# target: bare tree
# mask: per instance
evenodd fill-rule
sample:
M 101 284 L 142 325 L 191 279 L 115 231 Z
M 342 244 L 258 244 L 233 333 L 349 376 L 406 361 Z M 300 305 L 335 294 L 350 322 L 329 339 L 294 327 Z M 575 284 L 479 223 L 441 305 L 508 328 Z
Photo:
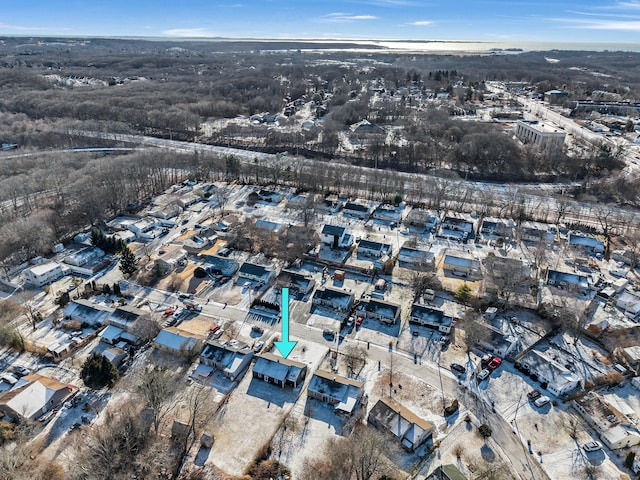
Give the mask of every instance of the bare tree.
M 365 349 L 357 345 L 349 345 L 341 352 L 344 356 L 344 362 L 346 366 L 351 372 L 355 372 L 361 370 L 364 366 L 366 362 L 367 354 Z
M 477 343 L 484 343 L 490 340 L 491 336 L 491 331 L 483 322 L 482 316 L 476 310 L 468 310 L 465 314 L 464 321 L 462 325 L 462 328 L 465 334 L 465 341 L 468 353 Z
M 179 376 L 165 367 L 153 366 L 155 367 L 145 369 L 141 374 L 136 387 L 136 393 L 140 396 L 151 413 L 153 427 L 156 435 L 157 435 L 162 422 L 165 417 L 172 409 L 174 405 L 173 399 L 179 387 Z

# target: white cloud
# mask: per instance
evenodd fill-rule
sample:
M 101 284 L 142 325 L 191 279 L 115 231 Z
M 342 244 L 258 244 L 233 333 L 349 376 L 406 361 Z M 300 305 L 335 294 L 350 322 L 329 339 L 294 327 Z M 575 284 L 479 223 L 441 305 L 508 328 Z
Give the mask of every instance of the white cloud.
M 343 23 L 357 21 L 364 21 L 375 20 L 379 17 L 372 15 L 355 15 L 348 13 L 334 12 L 321 17 L 321 21 L 322 20 L 326 22 L 339 23 Z
M 69 28 L 61 27 L 40 27 L 36 26 L 14 25 L 10 24 L 0 23 L 0 29 L 19 31 L 48 31 L 52 30 L 65 31 L 70 30 Z
M 640 21 L 616 21 L 600 20 L 598 21 L 583 23 L 582 28 L 588 29 L 603 30 L 630 31 L 636 31 L 640 32 Z
M 421 20 L 419 21 L 415 21 L 407 23 L 406 25 L 411 26 L 429 26 L 433 25 L 433 22 L 431 21 L 425 20 Z
M 215 34 L 206 30 L 203 28 L 179 28 L 175 29 L 171 29 L 163 31 L 164 35 L 175 37 L 211 37 L 215 36 Z

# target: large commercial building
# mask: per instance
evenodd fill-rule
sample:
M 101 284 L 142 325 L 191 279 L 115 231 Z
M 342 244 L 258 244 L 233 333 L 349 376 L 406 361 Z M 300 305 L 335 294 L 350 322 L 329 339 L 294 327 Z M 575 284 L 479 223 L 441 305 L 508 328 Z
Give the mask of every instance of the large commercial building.
M 516 137 L 525 144 L 533 144 L 541 148 L 546 149 L 561 150 L 564 144 L 566 134 L 558 129 L 546 124 L 531 124 L 522 122 L 518 122 L 516 128 Z

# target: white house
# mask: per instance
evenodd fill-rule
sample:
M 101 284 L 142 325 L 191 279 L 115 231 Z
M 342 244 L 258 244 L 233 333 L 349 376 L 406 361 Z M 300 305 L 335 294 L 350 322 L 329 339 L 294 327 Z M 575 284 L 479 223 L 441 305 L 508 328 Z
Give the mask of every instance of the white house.
M 0 412 L 13 419 L 36 419 L 51 410 L 58 407 L 77 392 L 77 387 L 69 384 L 65 384 L 55 379 L 36 374 L 32 374 L 23 377 L 14 384 L 13 388 L 0 396 Z
M 168 327 L 161 330 L 154 340 L 154 345 L 156 349 L 167 352 L 180 355 L 189 355 L 198 353 L 202 350 L 205 340 L 203 336 L 182 330 L 178 327 Z
M 536 350 L 530 350 L 520 361 L 522 365 L 527 365 L 531 372 L 536 373 L 540 382 L 546 382 L 548 391 L 557 396 L 561 397 L 581 387 L 581 379 L 572 372 L 551 358 Z
M 633 319 L 637 318 L 640 313 L 640 296 L 637 294 L 626 289 L 618 298 L 616 302 L 616 306 L 622 310 L 627 316 L 633 318 Z
M 353 237 L 348 232 L 346 228 L 340 226 L 325 224 L 321 233 L 321 242 L 333 248 L 349 248 L 353 241 Z
M 619 449 L 640 444 L 640 433 L 631 420 L 601 395 L 594 392 L 589 392 L 588 394 L 574 401 L 574 406 L 576 410 L 598 434 L 603 443 L 610 449 Z
M 216 340 L 207 342 L 203 350 L 200 355 L 200 363 L 207 366 L 220 370 L 226 376 L 233 381 L 239 378 L 250 364 L 253 357 L 253 351 L 245 344 L 240 342 L 234 345 L 223 345 Z
M 449 333 L 453 322 L 453 318 L 446 315 L 442 310 L 419 304 L 413 304 L 411 311 L 410 322 L 416 324 L 429 327 L 443 333 Z
M 336 413 L 351 415 L 355 412 L 357 406 L 364 392 L 363 386 L 363 382 L 353 379 L 348 378 L 335 374 L 318 370 L 314 374 L 308 386 L 307 390 L 308 396 L 315 399 L 328 404 L 334 406 Z
M 24 275 L 27 282 L 37 287 L 41 287 L 49 283 L 56 281 L 64 275 L 61 265 L 55 262 L 49 262 L 51 263 L 46 263 L 29 268 L 24 271 Z

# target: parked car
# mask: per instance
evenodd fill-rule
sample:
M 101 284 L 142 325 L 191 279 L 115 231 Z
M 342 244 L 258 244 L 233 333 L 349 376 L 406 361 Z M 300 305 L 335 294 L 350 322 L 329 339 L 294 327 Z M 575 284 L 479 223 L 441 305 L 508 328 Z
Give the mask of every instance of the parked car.
M 265 329 L 259 326 L 255 325 L 253 326 L 252 326 L 251 330 L 256 333 L 263 334 Z
M 537 399 L 542 395 L 540 391 L 536 389 L 537 390 L 533 390 L 527 393 L 527 396 L 530 401 L 533 401 Z
M 582 446 L 585 452 L 591 452 L 599 450 L 602 448 L 600 444 L 599 443 L 595 441 L 591 441 Z
M 462 374 L 466 373 L 466 368 L 462 365 L 455 363 L 451 363 L 450 366 L 451 370 L 457 371 L 458 372 Z
M 323 331 L 323 336 L 326 338 L 333 340 L 335 337 L 335 333 L 333 330 L 325 328 Z
M 534 405 L 537 407 L 541 407 L 549 403 L 550 402 L 550 398 L 546 396 L 540 396 L 534 401 Z
M 361 326 L 363 322 L 363 318 L 361 317 L 357 317 L 356 321 L 355 322 L 356 327 L 360 327 Z
M 478 373 L 477 378 L 479 382 L 483 381 L 489 377 L 491 373 L 490 371 L 486 369 L 483 369 Z
M 500 365 L 502 361 L 502 359 L 498 357 L 494 357 L 488 364 L 487 368 L 492 371 L 498 368 Z
M 20 377 L 26 376 L 31 374 L 31 372 L 28 368 L 24 367 L 18 367 L 14 368 L 13 372 L 15 376 Z
M 259 341 L 255 343 L 253 347 L 253 351 L 256 353 L 260 352 L 260 351 L 264 345 L 264 341 Z

